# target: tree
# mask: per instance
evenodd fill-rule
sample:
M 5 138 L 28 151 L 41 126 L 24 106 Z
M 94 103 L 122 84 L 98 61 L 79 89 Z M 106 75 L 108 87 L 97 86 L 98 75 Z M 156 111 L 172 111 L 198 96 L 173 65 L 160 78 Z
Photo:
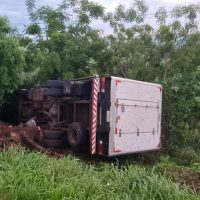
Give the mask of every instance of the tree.
M 26 51 L 26 58 L 28 66 L 27 69 L 32 69 L 32 78 L 36 83 L 48 78 L 55 79 L 71 78 L 101 73 L 101 68 L 106 67 L 106 63 L 102 60 L 109 55 L 105 41 L 101 36 L 99 31 L 92 29 L 89 25 L 92 19 L 101 17 L 104 11 L 103 7 L 97 4 L 86 0 L 64 1 L 55 9 L 51 8 L 48 6 L 37 7 L 34 0 L 27 0 L 26 2 L 31 22 L 30 26 L 27 27 L 26 34 L 33 35 L 36 37 L 36 43 L 34 42 L 25 45 Z M 33 56 L 30 56 L 31 52 Z
M 4 99 L 5 95 L 12 92 L 16 89 L 17 89 L 19 85 L 22 81 L 21 74 L 23 69 L 24 63 L 24 57 L 23 50 L 20 48 L 17 37 L 15 36 L 14 32 L 9 24 L 8 20 L 4 17 L 0 17 L 0 69 L 0 104 L 2 104 Z

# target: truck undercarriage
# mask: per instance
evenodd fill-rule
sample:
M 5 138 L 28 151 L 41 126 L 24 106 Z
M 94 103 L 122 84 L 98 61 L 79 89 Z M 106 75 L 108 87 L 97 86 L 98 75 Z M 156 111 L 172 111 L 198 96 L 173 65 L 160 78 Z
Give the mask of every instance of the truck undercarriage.
M 102 116 L 96 116 L 95 126 L 98 126 L 98 134 L 95 138 L 95 144 L 97 136 L 99 140 L 103 140 L 99 135 L 104 131 L 105 133 L 105 119 L 103 124 L 102 114 L 102 109 L 100 104 L 106 104 L 104 100 L 99 101 L 99 106 L 96 99 L 96 105 L 94 108 L 94 98 L 105 98 L 105 93 L 100 93 L 99 86 L 94 85 L 98 77 L 90 77 L 86 78 L 68 81 L 52 80 L 48 80 L 41 85 L 28 90 L 24 89 L 19 92 L 21 92 L 20 109 L 19 107 L 20 115 L 20 122 L 26 122 L 32 118 L 38 125 L 45 127 L 44 134 L 43 132 L 44 139 L 43 141 L 45 146 L 50 147 L 61 147 L 67 145 L 73 148 L 86 147 L 91 148 L 91 153 L 93 153 L 90 138 L 92 131 L 91 127 L 93 118 L 93 109 L 96 109 L 95 113 Z M 106 154 L 106 148 L 103 149 L 99 149 L 99 154 Z M 97 123 L 97 119 L 101 121 L 101 126 Z M 93 87 L 97 87 L 95 95 Z M 104 138 L 104 144 L 106 144 L 105 136 Z M 100 113 L 96 110 L 101 109 Z M 95 145 L 95 154 L 96 152 L 96 143 Z M 107 127 L 108 132 L 109 127 Z

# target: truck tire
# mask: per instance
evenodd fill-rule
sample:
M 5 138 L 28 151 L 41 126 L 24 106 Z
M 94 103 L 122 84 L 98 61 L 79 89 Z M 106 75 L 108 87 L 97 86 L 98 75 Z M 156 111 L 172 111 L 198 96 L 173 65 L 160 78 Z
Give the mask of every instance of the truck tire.
M 29 119 L 33 117 L 34 113 L 34 109 L 32 105 L 30 105 L 22 104 L 21 115 L 21 117 L 28 120 Z
M 69 127 L 67 135 L 67 141 L 69 145 L 70 146 L 74 148 L 78 147 L 82 145 L 86 142 L 86 132 L 82 126 L 81 123 L 77 122 L 73 122 L 73 123 L 69 125 Z
M 21 89 L 20 88 L 19 93 L 21 96 L 24 96 L 28 95 L 28 90 L 26 89 Z
M 44 93 L 45 96 L 62 96 L 64 93 L 63 89 L 53 88 L 45 88 Z
M 43 143 L 45 147 L 63 147 L 64 145 L 64 140 L 58 139 L 45 139 L 47 138 L 43 139 Z
M 49 87 L 52 88 L 50 87 L 59 88 L 63 88 L 64 86 L 64 81 L 58 80 L 48 80 L 44 82 L 43 86 L 49 88 Z
M 63 131 L 53 130 L 45 130 L 43 133 L 43 137 L 46 139 L 63 139 L 64 137 L 64 132 Z
M 19 95 L 24 99 L 28 100 L 32 100 L 32 91 L 30 90 L 24 89 L 20 89 L 19 91 Z
M 32 100 L 32 90 L 28 90 L 28 100 Z

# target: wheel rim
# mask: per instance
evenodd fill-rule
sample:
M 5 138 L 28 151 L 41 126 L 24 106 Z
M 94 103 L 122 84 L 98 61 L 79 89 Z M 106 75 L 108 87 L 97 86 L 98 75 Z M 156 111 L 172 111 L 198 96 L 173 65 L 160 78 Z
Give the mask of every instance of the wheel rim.
M 72 129 L 72 142 L 75 144 L 77 144 L 79 139 L 78 136 L 78 131 L 76 129 Z

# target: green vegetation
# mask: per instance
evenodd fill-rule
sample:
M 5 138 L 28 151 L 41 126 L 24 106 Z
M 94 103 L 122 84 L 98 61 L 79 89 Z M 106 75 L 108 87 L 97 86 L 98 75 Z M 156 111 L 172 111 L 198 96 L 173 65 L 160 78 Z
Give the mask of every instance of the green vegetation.
M 2 105 L 4 98 L 4 96 L 9 94 L 18 88 L 19 84 L 21 84 L 21 77 L 20 77 L 23 71 L 24 63 L 24 53 L 20 47 L 19 44 L 18 40 L 14 34 L 9 24 L 7 19 L 3 17 L 0 17 L 0 78 L 0 105 Z
M 193 193 L 185 186 L 176 185 L 164 174 L 157 171 L 155 166 L 154 168 L 147 168 L 139 166 L 136 164 L 128 164 L 124 166 L 119 166 L 115 164 L 98 163 L 97 165 L 86 163 L 72 156 L 66 156 L 65 158 L 61 159 L 52 158 L 40 153 L 30 152 L 21 148 L 11 148 L 10 150 L 4 151 L 0 154 L 0 198 L 7 199 L 24 199 L 22 200 L 31 199 L 81 199 L 139 199 L 149 200 L 158 199 L 168 200 L 172 199 L 181 200 L 183 199 L 194 200 L 200 199 L 197 195 Z

